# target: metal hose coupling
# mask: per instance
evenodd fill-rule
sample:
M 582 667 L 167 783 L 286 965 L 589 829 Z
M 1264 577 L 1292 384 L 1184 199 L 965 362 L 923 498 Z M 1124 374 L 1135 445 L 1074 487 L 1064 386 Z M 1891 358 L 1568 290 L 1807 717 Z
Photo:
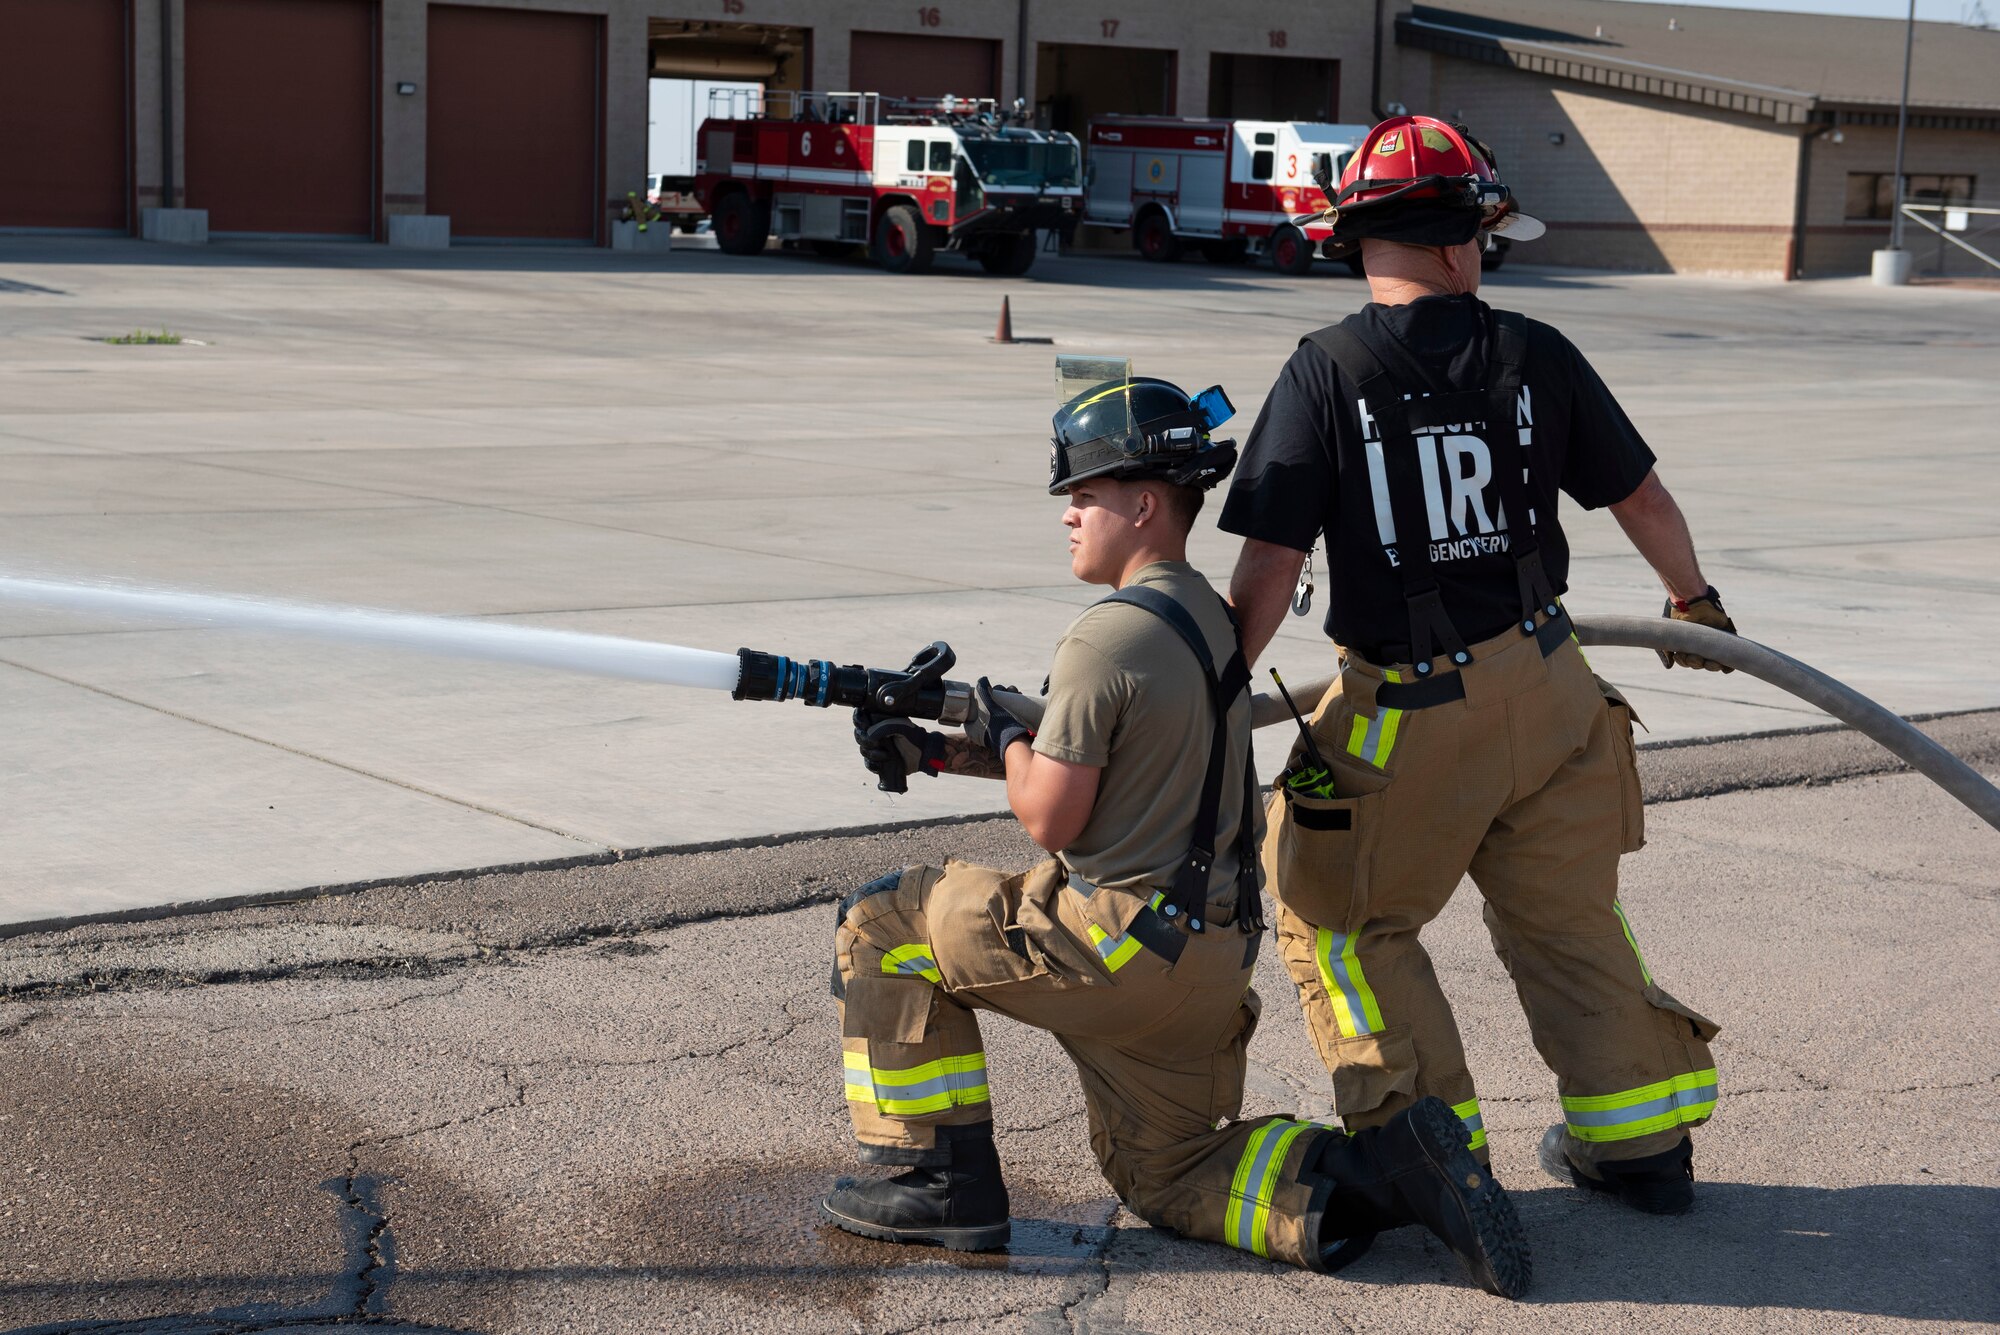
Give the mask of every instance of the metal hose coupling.
M 864 709 L 879 714 L 934 720 L 948 724 L 963 723 L 970 715 L 974 690 L 969 684 L 946 679 L 943 674 L 957 661 L 949 645 L 941 641 L 932 643 L 900 671 L 836 664 L 826 659 L 802 659 L 745 648 L 738 649 L 739 673 L 731 698 L 783 701 L 797 699 L 812 707 Z

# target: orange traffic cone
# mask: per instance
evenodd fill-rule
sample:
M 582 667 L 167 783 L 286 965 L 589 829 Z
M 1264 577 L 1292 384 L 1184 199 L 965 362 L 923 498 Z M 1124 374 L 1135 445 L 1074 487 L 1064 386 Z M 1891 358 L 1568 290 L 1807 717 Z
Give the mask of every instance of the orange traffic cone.
M 1013 334 L 1009 299 L 1004 296 L 995 334 L 988 340 L 997 344 L 1012 344 L 1017 342 Z

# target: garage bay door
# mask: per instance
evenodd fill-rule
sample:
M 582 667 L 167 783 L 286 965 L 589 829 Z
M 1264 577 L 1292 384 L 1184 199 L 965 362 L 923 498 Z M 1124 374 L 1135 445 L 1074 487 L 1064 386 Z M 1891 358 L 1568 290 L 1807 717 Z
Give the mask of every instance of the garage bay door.
M 999 92 L 1000 42 L 983 39 L 861 32 L 851 34 L 849 88 L 892 96 L 925 98 L 952 95 L 962 97 L 997 98 Z
M 453 238 L 594 241 L 601 210 L 600 160 L 602 20 L 599 16 L 435 5 L 429 10 L 426 185 L 427 211 L 450 216 Z
M 376 6 L 373 0 L 187 0 L 185 18 L 187 206 L 208 209 L 211 234 L 293 234 L 367 238 L 375 232 Z
M 129 22 L 126 0 L 0 0 L 0 227 L 128 230 Z

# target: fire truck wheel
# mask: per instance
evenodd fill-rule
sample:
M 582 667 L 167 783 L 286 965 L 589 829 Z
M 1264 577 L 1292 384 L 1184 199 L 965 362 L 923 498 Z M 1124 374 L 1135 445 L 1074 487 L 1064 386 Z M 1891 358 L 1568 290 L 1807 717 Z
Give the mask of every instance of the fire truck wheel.
M 1033 265 L 1036 255 L 1036 237 L 1032 231 L 1005 237 L 996 238 L 990 246 L 979 253 L 978 261 L 987 273 L 999 276 L 1018 276 L 1026 273 Z
M 1234 265 L 1246 263 L 1249 258 L 1247 241 L 1240 239 L 1226 240 L 1209 240 L 1201 242 L 1200 247 L 1204 259 L 1213 264 L 1224 265 Z
M 761 252 L 768 241 L 770 221 L 769 205 L 754 203 L 747 194 L 739 191 L 728 194 L 716 203 L 713 218 L 713 228 L 719 250 L 732 255 L 749 255 Z
M 1134 243 L 1140 254 L 1149 261 L 1169 263 L 1179 260 L 1181 256 L 1181 242 L 1174 234 L 1170 222 L 1164 213 L 1156 210 L 1147 214 L 1139 223 L 1134 234 Z
M 929 269 L 934 256 L 934 246 L 927 228 L 916 208 L 908 203 L 890 206 L 883 214 L 871 243 L 871 253 L 878 266 L 892 273 L 914 273 Z
M 1310 270 L 1314 258 L 1312 245 L 1301 231 L 1287 223 L 1274 230 L 1269 243 L 1269 252 L 1273 267 L 1281 273 L 1294 276 L 1305 274 Z

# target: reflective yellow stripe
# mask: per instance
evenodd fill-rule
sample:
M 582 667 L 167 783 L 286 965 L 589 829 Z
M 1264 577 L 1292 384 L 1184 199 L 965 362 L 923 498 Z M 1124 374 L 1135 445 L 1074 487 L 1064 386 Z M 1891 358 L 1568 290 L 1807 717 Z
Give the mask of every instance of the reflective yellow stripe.
M 1569 1133 L 1580 1141 L 1603 1142 L 1634 1138 L 1699 1122 L 1713 1113 L 1717 1100 L 1717 1073 L 1712 1067 L 1609 1095 L 1563 1096 L 1561 1100 Z
M 1393 750 L 1404 711 L 1392 708 L 1381 708 L 1373 719 L 1357 714 L 1353 720 L 1346 748 L 1349 753 L 1378 768 L 1385 768 Z M 1400 683 L 1402 679 L 1395 669 L 1387 669 L 1384 676 L 1388 682 Z
M 1097 924 L 1088 924 L 1088 933 L 1102 960 L 1108 970 L 1115 973 L 1142 948 L 1139 940 L 1129 934 L 1113 937 Z
M 1128 378 L 1116 382 L 1092 395 L 1076 406 L 1080 408 L 1090 406 L 1114 396 L 1128 392 L 1131 387 L 1131 382 Z
M 1350 1038 L 1378 1031 L 1386 1026 L 1376 998 L 1368 983 L 1358 957 L 1358 933 L 1352 936 L 1321 928 L 1316 931 L 1315 958 L 1323 985 L 1342 1035 Z
M 866 1053 L 843 1050 L 846 1098 L 850 1101 L 873 1104 L 882 1115 L 904 1117 L 945 1111 L 951 1108 L 987 1103 L 991 1101 L 984 1052 L 945 1057 L 907 1069 L 871 1068 Z
M 1383 722 L 1376 754 L 1370 761 L 1379 767 L 1386 767 L 1397 737 L 1401 720 L 1405 711 L 1397 709 L 1388 709 L 1383 711 Z
M 886 974 L 895 974 L 920 976 L 935 984 L 941 984 L 941 976 L 936 966 L 930 947 L 926 944 L 912 944 L 899 945 L 884 954 L 881 970 Z
M 1613 908 L 1621 924 L 1625 938 L 1640 966 L 1644 982 L 1648 985 L 1653 984 L 1653 977 L 1638 946 L 1627 916 L 1620 901 L 1614 900 Z
M 1275 1189 L 1290 1147 L 1305 1131 L 1330 1129 L 1318 1123 L 1272 1118 L 1252 1134 L 1244 1149 L 1232 1179 L 1225 1221 L 1225 1241 L 1235 1247 L 1269 1257 L 1266 1235 Z
M 1452 1105 L 1453 1112 L 1464 1122 L 1471 1133 L 1468 1149 L 1476 1150 L 1487 1145 L 1487 1135 L 1483 1125 L 1483 1115 L 1478 1099 L 1475 1097 L 1462 1103 Z

